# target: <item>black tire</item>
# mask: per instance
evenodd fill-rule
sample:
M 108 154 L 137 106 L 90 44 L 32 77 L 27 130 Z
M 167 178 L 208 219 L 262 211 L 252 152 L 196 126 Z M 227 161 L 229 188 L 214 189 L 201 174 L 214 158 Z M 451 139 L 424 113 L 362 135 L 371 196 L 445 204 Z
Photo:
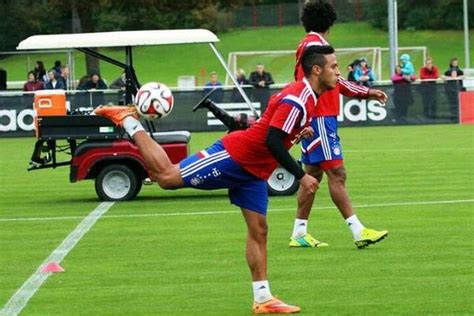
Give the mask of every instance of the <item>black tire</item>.
M 96 192 L 100 200 L 105 201 L 124 201 L 133 199 L 138 194 L 141 189 L 142 183 L 138 176 L 134 173 L 132 169 L 125 165 L 121 164 L 112 164 L 104 167 L 99 173 L 95 181 L 95 186 Z
M 290 173 L 284 168 L 280 166 L 278 166 L 271 175 L 267 182 L 268 191 L 269 195 L 276 196 L 283 196 L 292 195 L 298 190 L 299 186 L 299 181 Z

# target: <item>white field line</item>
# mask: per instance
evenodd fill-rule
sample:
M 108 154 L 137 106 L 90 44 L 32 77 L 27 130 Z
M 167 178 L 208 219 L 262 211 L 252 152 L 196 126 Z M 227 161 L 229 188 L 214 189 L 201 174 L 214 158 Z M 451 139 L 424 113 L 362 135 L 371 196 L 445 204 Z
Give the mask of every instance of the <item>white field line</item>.
M 134 214 L 128 214 L 106 215 L 102 216 L 103 219 L 108 218 L 130 218 L 153 217 L 191 216 L 212 215 L 235 213 L 241 213 L 234 208 L 232 210 L 214 211 L 179 212 L 167 213 L 156 213 Z M 366 204 L 354 205 L 354 208 L 358 209 L 365 208 L 378 208 L 389 207 L 404 206 L 427 205 L 455 204 L 470 203 L 474 203 L 474 199 L 465 199 L 461 200 L 453 200 L 431 201 L 398 202 L 390 203 Z M 54 216 L 52 217 L 31 217 L 9 218 L 0 218 L 0 222 L 35 221 L 49 221 L 72 220 L 84 218 L 79 216 Z M 269 213 L 278 212 L 295 211 L 297 206 L 289 208 L 275 208 L 269 209 Z M 315 209 L 334 209 L 336 206 L 322 206 L 320 207 L 316 206 Z
M 114 204 L 113 202 L 103 202 L 96 208 L 85 218 L 81 222 L 63 241 L 49 256 L 17 291 L 0 311 L 0 315 L 3 316 L 18 315 L 23 309 L 31 298 L 51 274 L 52 273 L 46 273 L 41 271 L 44 266 L 50 263 L 60 263 L 66 256 L 76 245 L 81 239 L 91 228 L 103 214 L 107 212 Z

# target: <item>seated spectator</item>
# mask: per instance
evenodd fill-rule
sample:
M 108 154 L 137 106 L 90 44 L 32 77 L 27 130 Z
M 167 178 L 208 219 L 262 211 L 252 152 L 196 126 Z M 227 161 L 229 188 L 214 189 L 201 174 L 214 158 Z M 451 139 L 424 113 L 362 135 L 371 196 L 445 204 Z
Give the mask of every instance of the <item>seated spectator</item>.
M 368 61 L 366 57 L 361 57 L 359 66 L 354 69 L 354 78 L 357 83 L 361 85 L 369 87 L 372 86 L 376 79 L 375 75 L 371 67 L 367 65 L 367 61 Z
M 68 81 L 70 73 L 69 67 L 67 66 L 61 66 L 60 75 L 56 78 L 58 78 L 58 80 L 62 81 L 65 87 L 65 89 L 68 89 Z
M 112 82 L 110 86 L 110 89 L 115 89 L 125 91 L 126 87 L 126 72 L 124 71 L 121 76 Z
M 222 83 L 218 81 L 218 77 L 216 72 L 214 71 L 210 73 L 210 81 L 206 82 L 203 92 L 205 95 L 215 89 L 219 91 L 215 91 L 211 97 L 212 100 L 217 103 L 222 102 L 223 98 L 223 96 Z
M 0 67 L 0 90 L 6 90 L 7 88 L 7 71 Z
M 450 112 L 452 121 L 458 121 L 459 103 L 459 97 L 458 95 L 462 88 L 462 80 L 464 77 L 464 72 L 459 68 L 458 61 L 457 57 L 453 57 L 450 62 L 449 67 L 444 74 L 444 78 L 448 80 L 445 84 L 445 91 L 448 99 Z
M 45 85 L 44 88 L 47 89 L 65 89 L 65 87 L 62 81 L 57 80 L 57 75 L 54 69 L 50 69 L 48 72 L 48 76 L 49 80 Z
M 428 81 L 423 81 L 420 85 L 420 91 L 422 96 L 424 115 L 427 118 L 432 119 L 436 118 L 437 106 L 437 86 L 434 80 L 438 79 L 439 75 L 437 67 L 433 65 L 432 59 L 429 56 L 426 60 L 425 64 L 420 70 L 420 79 Z
M 260 102 L 261 107 L 262 111 L 265 109 L 270 96 L 269 86 L 274 83 L 271 73 L 265 71 L 263 64 L 259 63 L 256 67 L 256 71 L 252 72 L 249 78 L 249 83 L 255 87 L 254 93 L 254 97 L 255 101 Z
M 107 89 L 107 86 L 98 73 L 93 73 L 89 76 L 89 80 L 88 80 L 84 83 L 83 88 L 85 90 L 103 90 Z
M 25 83 L 23 87 L 23 91 L 35 91 L 44 89 L 44 85 L 42 81 L 38 81 L 37 79 L 34 71 L 30 71 L 29 73 L 28 71 L 28 79 L 26 83 Z
M 34 71 L 36 79 L 39 81 L 46 82 L 48 79 L 44 65 L 42 61 L 36 61 L 36 65 L 33 71 Z
M 415 75 L 415 72 L 413 64 L 412 64 L 410 56 L 407 54 L 402 54 L 400 57 L 400 61 L 402 62 L 401 67 L 401 73 L 404 75 L 410 76 Z
M 395 118 L 398 123 L 402 123 L 406 122 L 408 107 L 412 105 L 414 101 L 413 98 L 411 83 L 417 79 L 414 75 L 404 75 L 402 72 L 402 68 L 400 65 L 396 65 L 395 73 L 391 77 L 392 82 L 394 90 L 393 95 L 393 100 L 395 108 L 394 113 Z

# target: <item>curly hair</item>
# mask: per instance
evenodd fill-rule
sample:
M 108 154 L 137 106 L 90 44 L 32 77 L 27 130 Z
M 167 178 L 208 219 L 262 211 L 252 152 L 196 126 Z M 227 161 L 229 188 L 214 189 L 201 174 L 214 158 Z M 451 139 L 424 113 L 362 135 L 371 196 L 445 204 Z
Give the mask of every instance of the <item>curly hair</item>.
M 337 17 L 334 7 L 329 3 L 322 0 L 315 0 L 311 1 L 308 1 L 303 8 L 301 20 L 306 31 L 307 32 L 314 32 L 323 33 L 329 30 L 334 23 Z

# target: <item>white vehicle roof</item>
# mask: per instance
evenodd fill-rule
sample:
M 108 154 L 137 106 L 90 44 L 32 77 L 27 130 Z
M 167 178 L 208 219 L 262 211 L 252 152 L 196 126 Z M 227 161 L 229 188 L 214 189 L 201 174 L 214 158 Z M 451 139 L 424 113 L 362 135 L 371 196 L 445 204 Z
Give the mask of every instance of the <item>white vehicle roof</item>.
M 203 29 L 182 29 L 180 30 L 155 30 L 133 31 L 104 32 L 92 33 L 57 34 L 55 35 L 37 35 L 29 37 L 19 43 L 16 50 L 58 49 L 83 48 L 108 47 L 142 46 L 151 45 L 184 44 L 207 43 L 214 43 L 220 41 L 213 32 Z

